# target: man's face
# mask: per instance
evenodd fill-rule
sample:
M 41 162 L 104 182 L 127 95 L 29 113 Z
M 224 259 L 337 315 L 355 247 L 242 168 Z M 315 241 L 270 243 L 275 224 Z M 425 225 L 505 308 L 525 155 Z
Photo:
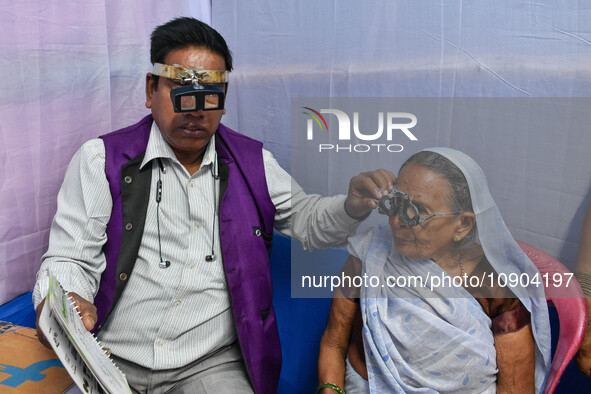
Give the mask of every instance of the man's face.
M 181 163 L 193 160 L 200 160 L 209 141 L 217 129 L 225 110 L 195 111 L 196 112 L 175 113 L 170 96 L 170 91 L 181 86 L 167 78 L 160 77 L 156 90 L 152 74 L 148 73 L 146 79 L 146 107 L 151 109 L 153 117 L 164 138 L 172 148 Z M 203 47 L 189 47 L 170 51 L 164 60 L 164 64 L 173 65 L 177 64 L 185 68 L 194 69 L 201 67 L 206 70 L 225 70 L 225 62 L 221 56 Z

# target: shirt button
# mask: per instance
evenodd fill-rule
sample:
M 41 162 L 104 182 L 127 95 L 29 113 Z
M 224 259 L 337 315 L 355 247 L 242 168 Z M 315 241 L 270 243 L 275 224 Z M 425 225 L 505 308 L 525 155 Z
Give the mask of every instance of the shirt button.
M 177 300 L 174 302 L 174 306 L 177 307 L 181 304 L 181 301 Z
M 190 265 L 189 263 L 189 268 L 192 269 L 194 269 L 195 265 L 195 263 L 191 263 Z
M 192 179 L 189 183 L 190 187 L 194 187 L 195 185 L 195 181 L 193 180 Z
M 164 340 L 158 340 L 156 344 L 158 345 L 156 346 L 163 347 L 165 343 Z
M 198 229 L 201 227 L 199 222 L 196 222 L 195 224 L 195 228 Z

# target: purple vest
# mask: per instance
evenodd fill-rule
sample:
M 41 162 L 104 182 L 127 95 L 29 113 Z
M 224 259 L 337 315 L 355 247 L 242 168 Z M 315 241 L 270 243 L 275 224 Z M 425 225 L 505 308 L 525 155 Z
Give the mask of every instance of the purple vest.
M 220 178 L 219 227 L 224 268 L 231 296 L 234 319 L 247 370 L 256 393 L 276 393 L 281 367 L 281 351 L 274 309 L 272 303 L 272 285 L 269 262 L 275 210 L 267 188 L 262 153 L 262 143 L 235 132 L 220 124 L 215 135 Z M 133 269 L 141 241 L 149 197 L 151 180 L 151 165 L 139 170 L 147 145 L 153 120 L 152 116 L 148 115 L 135 125 L 101 136 L 105 144 L 106 158 L 106 174 L 113 200 L 113 210 L 106 230 L 108 239 L 103 249 L 107 262 L 95 303 L 97 307 L 99 330 L 123 292 L 129 276 L 133 274 Z

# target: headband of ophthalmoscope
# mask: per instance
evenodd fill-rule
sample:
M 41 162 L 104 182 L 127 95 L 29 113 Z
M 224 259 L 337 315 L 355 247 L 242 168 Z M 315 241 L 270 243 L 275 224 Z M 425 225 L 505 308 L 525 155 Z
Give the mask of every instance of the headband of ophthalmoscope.
M 188 86 L 183 86 L 171 90 L 170 94 L 175 112 L 190 112 L 204 110 L 219 110 L 224 109 L 225 93 L 225 87 L 228 82 L 229 76 L 229 71 L 225 70 L 205 70 L 201 68 L 193 69 L 189 69 L 176 64 L 170 65 L 155 63 L 151 74 L 171 79 L 176 83 Z

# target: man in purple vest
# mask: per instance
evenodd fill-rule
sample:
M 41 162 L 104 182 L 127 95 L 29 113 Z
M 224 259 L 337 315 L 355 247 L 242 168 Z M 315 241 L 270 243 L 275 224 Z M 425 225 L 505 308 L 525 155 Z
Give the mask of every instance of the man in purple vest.
M 224 39 L 212 28 L 192 18 L 178 18 L 156 28 L 151 37 L 151 60 L 155 68 L 146 77 L 146 106 L 152 113 L 133 125 L 85 143 L 72 159 L 58 197 L 58 209 L 51 228 L 49 247 L 37 277 L 33 298 L 38 314 L 42 311 L 50 271 L 77 302 L 86 328 L 93 330 L 126 375 L 133 392 L 226 393 L 276 393 L 281 366 L 281 351 L 273 307 L 269 259 L 273 228 L 300 241 L 308 250 L 342 243 L 360 221 L 376 206 L 374 200 L 392 185 L 395 176 L 383 170 L 358 175 L 351 180 L 348 195 L 325 198 L 304 193 L 261 144 L 220 124 L 232 58 Z

